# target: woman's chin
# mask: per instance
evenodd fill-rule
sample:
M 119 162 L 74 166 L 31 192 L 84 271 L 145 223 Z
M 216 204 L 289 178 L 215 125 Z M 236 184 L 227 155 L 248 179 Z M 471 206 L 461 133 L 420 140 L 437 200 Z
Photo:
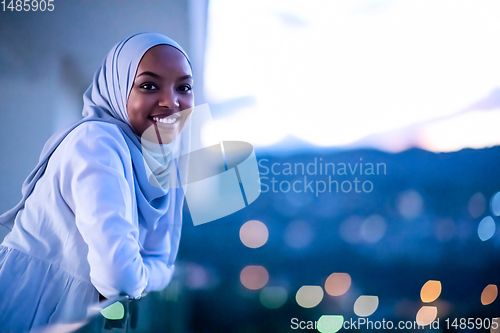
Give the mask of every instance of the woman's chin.
M 184 121 L 178 121 L 173 124 L 167 124 L 158 122 L 154 123 L 145 130 L 141 136 L 142 140 L 146 140 L 154 144 L 158 144 L 167 145 L 173 142 L 179 135 L 180 131 L 182 130 Z

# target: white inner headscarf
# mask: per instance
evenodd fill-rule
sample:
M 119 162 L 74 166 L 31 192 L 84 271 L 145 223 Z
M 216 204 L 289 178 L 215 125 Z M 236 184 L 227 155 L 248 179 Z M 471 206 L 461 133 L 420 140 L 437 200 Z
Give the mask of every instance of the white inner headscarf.
M 86 121 L 101 121 L 116 124 L 123 133 L 132 157 L 139 223 L 148 229 L 155 228 L 168 209 L 174 209 L 174 221 L 170 221 L 179 227 L 184 196 L 182 188 L 164 188 L 151 185 L 147 176 L 153 174 L 155 170 L 148 171 L 149 165 L 144 160 L 152 159 L 144 155 L 149 151 L 142 149 L 140 139 L 130 126 L 126 108 L 128 97 L 134 81 L 138 65 L 144 54 L 154 46 L 164 44 L 175 47 L 185 55 L 188 62 L 189 58 L 182 48 L 173 40 L 161 34 L 155 33 L 140 33 L 123 40 L 111 49 L 100 68 L 94 76 L 93 82 L 84 95 L 83 119 L 65 131 L 55 134 L 48 140 L 43 149 L 38 164 L 25 181 L 22 188 L 22 199 L 15 207 L 0 216 L 0 224 L 12 230 L 18 211 L 24 208 L 26 200 L 32 192 L 37 182 L 42 176 L 46 168 L 51 155 L 68 134 L 75 128 Z M 169 165 L 173 158 L 189 152 L 190 123 L 186 125 L 175 145 L 169 145 L 169 147 L 177 147 L 175 152 L 169 150 L 166 156 L 170 159 Z

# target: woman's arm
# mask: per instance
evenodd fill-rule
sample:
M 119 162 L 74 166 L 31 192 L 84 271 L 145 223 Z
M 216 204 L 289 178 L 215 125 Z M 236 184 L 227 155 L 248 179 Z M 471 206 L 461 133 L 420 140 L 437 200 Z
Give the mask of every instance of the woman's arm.
M 61 169 L 61 194 L 75 214 L 76 225 L 88 248 L 88 261 L 90 265 L 90 280 L 102 296 L 109 298 L 124 293 L 137 298 L 148 284 L 149 270 L 140 253 L 138 228 L 136 215 L 134 185 L 131 158 L 125 141 L 119 129 L 111 124 L 90 122 L 80 126 L 65 139 L 69 141 Z
M 153 291 L 163 290 L 171 280 L 174 270 L 174 264 L 178 249 L 181 229 L 181 213 L 171 209 L 159 224 L 156 229 L 147 233 L 141 253 L 144 263 L 148 269 L 149 273 L 148 285 L 145 290 L 146 292 Z M 179 216 L 174 218 L 173 214 L 179 214 Z

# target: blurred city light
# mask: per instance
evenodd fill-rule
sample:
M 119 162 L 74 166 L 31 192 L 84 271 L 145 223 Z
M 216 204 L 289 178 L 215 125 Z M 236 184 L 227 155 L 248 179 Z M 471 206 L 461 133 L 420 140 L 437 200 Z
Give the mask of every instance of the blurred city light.
M 272 309 L 277 309 L 284 305 L 288 298 L 288 292 L 284 287 L 278 286 L 277 287 L 269 286 L 261 290 L 259 297 L 261 304 L 267 308 Z
M 301 287 L 296 294 L 296 300 L 299 305 L 304 308 L 312 308 L 318 305 L 322 300 L 324 296 L 323 289 L 319 286 L 306 285 Z
M 468 204 L 468 211 L 471 216 L 471 217 L 476 218 L 480 217 L 485 211 L 486 207 L 486 199 L 482 193 L 478 192 L 471 197 Z
M 485 216 L 480 222 L 478 226 L 478 230 L 477 230 L 479 238 L 482 240 L 480 241 L 486 241 L 490 239 L 494 234 L 496 229 L 496 225 L 495 222 L 491 216 Z
M 354 304 L 354 311 L 357 316 L 364 317 L 369 316 L 374 313 L 377 309 L 379 304 L 379 300 L 378 296 L 364 295 L 358 297 Z
M 492 214 L 496 216 L 500 216 L 500 192 L 497 192 L 492 198 L 490 203 L 490 207 Z
M 199 290 L 208 289 L 216 284 L 215 278 L 212 275 L 204 266 L 194 263 L 186 263 L 186 285 L 189 289 L 194 290 Z
M 437 317 L 437 307 L 433 306 L 422 306 L 418 312 L 417 311 L 416 320 L 420 326 L 424 326 L 428 325 L 434 321 Z
M 325 290 L 329 295 L 334 296 L 340 296 L 346 293 L 349 289 L 351 285 L 351 278 L 349 274 L 345 273 L 332 273 L 327 279 L 325 283 Z
M 125 311 L 122 303 L 120 302 L 116 302 L 101 310 L 100 313 L 106 318 L 112 320 L 118 320 L 123 318 L 125 313 Z
M 484 305 L 488 305 L 494 302 L 496 299 L 498 295 L 498 290 L 497 286 L 493 284 L 489 284 L 489 285 L 485 287 L 481 295 L 481 303 Z
M 255 220 L 251 220 L 242 225 L 239 235 L 241 240 L 244 245 L 250 248 L 258 248 L 262 246 L 267 242 L 269 234 L 268 230 L 265 224 L 259 221 Z
M 433 302 L 434 301 L 440 296 L 441 292 L 441 281 L 430 280 L 425 283 L 421 289 L 420 297 L 421 297 L 422 302 L 427 303 Z
M 361 236 L 366 242 L 371 243 L 376 243 L 382 239 L 385 233 L 387 226 L 384 218 L 378 215 L 372 215 L 366 219 L 362 222 L 360 232 Z
M 423 200 L 421 196 L 416 190 L 410 190 L 403 193 L 401 193 L 398 199 L 398 208 L 401 215 L 405 218 L 409 220 L 418 217 L 421 213 L 423 209 Z
M 318 321 L 318 331 L 322 333 L 334 333 L 340 330 L 343 326 L 344 321 L 344 317 L 341 315 L 322 315 Z
M 240 280 L 243 286 L 251 290 L 257 290 L 262 288 L 268 283 L 269 279 L 269 275 L 267 270 L 263 266 L 255 265 L 249 265 L 242 269 L 240 276 Z

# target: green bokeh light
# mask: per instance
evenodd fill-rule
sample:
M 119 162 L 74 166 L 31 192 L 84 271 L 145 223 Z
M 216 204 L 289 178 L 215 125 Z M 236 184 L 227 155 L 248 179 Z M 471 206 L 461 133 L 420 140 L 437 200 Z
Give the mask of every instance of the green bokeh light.
M 118 302 L 116 302 L 111 305 L 101 310 L 100 312 L 106 319 L 115 320 L 119 320 L 123 318 L 124 316 L 125 311 L 122 303 Z
M 285 304 L 288 298 L 288 294 L 285 288 L 281 287 L 265 287 L 260 293 L 260 301 L 262 305 L 270 309 L 275 309 L 279 308 Z
M 326 333 L 334 333 L 340 330 L 343 326 L 344 321 L 344 317 L 341 315 L 322 315 L 318 321 L 318 323 L 317 328 L 319 332 Z

